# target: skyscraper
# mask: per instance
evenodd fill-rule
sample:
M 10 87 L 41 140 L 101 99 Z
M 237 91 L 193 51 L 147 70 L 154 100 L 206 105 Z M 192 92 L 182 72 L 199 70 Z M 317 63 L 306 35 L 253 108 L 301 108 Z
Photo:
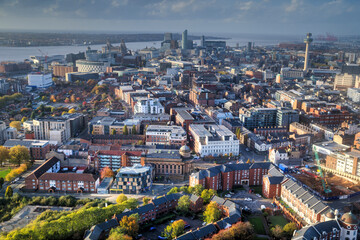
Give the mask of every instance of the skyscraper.
M 164 36 L 164 41 L 171 41 L 172 39 L 172 33 L 165 33 Z
M 201 46 L 204 47 L 205 47 L 205 38 L 204 34 L 201 38 Z
M 304 42 L 306 45 L 305 59 L 304 64 L 304 72 L 307 72 L 308 70 L 308 55 L 309 47 L 310 43 L 314 40 L 311 38 L 312 34 L 311 33 L 307 33 L 307 36 L 304 40 Z
M 187 49 L 187 44 L 188 40 L 187 35 L 187 30 L 185 30 L 182 34 L 182 49 L 185 50 Z

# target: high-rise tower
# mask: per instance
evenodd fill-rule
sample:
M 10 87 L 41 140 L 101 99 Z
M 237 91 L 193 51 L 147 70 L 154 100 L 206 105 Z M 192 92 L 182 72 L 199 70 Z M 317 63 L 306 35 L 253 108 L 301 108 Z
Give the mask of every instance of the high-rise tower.
M 307 72 L 308 70 L 308 55 L 309 47 L 310 43 L 314 40 L 310 37 L 312 37 L 312 34 L 311 33 L 307 33 L 307 37 L 304 40 L 305 45 L 306 44 L 305 58 L 304 65 L 304 71 Z
M 182 34 L 182 49 L 185 50 L 187 49 L 187 44 L 188 40 L 187 35 L 187 30 L 185 30 Z

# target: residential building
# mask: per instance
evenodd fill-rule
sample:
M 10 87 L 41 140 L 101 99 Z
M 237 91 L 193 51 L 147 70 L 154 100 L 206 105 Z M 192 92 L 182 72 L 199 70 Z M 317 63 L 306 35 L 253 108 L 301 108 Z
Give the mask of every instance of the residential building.
M 31 174 L 25 178 L 25 189 L 35 191 L 41 191 L 54 192 L 58 191 L 65 192 L 71 192 L 82 193 L 84 192 L 95 193 L 99 184 L 99 178 L 96 174 L 88 173 L 87 168 L 82 169 L 75 167 L 71 169 L 67 167 L 61 167 L 61 162 L 57 157 L 52 157 L 46 161 L 35 170 Z
M 41 160 L 46 159 L 46 154 L 51 151 L 50 150 L 50 145 L 49 141 L 45 140 L 30 140 L 26 139 L 22 140 L 16 139 L 10 139 L 5 142 L 3 146 L 7 148 L 9 148 L 20 145 L 26 147 L 29 151 L 31 158 L 36 160 L 41 159 Z
M 326 170 L 342 176 L 360 181 L 360 153 L 357 149 L 352 151 L 346 152 L 335 152 L 332 154 L 326 156 L 326 162 L 325 164 Z
M 275 108 L 254 108 L 250 109 L 241 109 L 239 115 L 239 119 L 245 128 L 252 130 L 255 128 L 262 127 L 272 127 L 277 125 L 277 109 Z
M 210 106 L 214 106 L 215 104 L 215 94 L 208 90 L 209 89 L 201 88 L 195 88 L 191 89 L 189 97 L 190 102 L 194 104 L 195 106 L 199 105 Z
M 359 87 L 360 75 L 358 75 L 345 73 L 343 74 L 337 74 L 334 81 L 334 90 L 345 90 L 345 91 L 349 88 L 353 88 L 353 87 L 357 88 Z
M 111 192 L 115 191 L 116 192 L 120 191 L 126 194 L 139 194 L 146 191 L 151 190 L 152 180 L 152 171 L 150 166 L 142 166 L 139 164 L 135 164 L 130 167 L 124 167 L 120 169 L 116 176 L 113 184 L 110 190 Z
M 229 130 L 229 129 L 222 125 L 203 125 L 191 124 L 189 130 L 193 138 L 194 142 L 194 151 L 199 154 L 203 157 L 204 156 L 213 155 L 211 156 L 225 155 L 225 154 L 234 156 L 239 155 L 239 147 L 240 143 L 234 133 Z
M 187 140 L 187 135 L 185 130 L 180 126 L 172 125 L 173 126 L 159 125 L 149 125 L 146 130 L 146 145 L 155 145 L 159 144 L 168 145 L 174 145 L 181 146 L 186 144 Z
M 140 133 L 140 127 L 141 123 L 140 120 L 134 119 L 127 119 L 123 121 L 120 121 L 113 117 L 107 117 L 97 116 L 99 117 L 94 117 L 88 124 L 88 133 L 94 135 L 122 135 L 124 132 L 124 127 L 126 126 L 128 130 L 128 134 L 135 134 Z M 133 127 L 134 125 L 137 133 L 132 133 Z
M 269 170 L 267 175 L 263 176 L 262 187 L 262 192 L 264 197 L 271 199 L 282 196 L 281 195 L 281 184 L 288 180 L 274 165 L 272 165 Z
M 161 114 L 165 112 L 163 107 L 160 102 L 159 99 L 155 98 L 138 98 L 136 103 L 134 106 L 134 114 Z
M 53 76 L 60 77 L 65 77 L 67 73 L 76 72 L 77 72 L 77 68 L 73 66 L 60 65 L 56 65 L 54 66 L 53 67 Z

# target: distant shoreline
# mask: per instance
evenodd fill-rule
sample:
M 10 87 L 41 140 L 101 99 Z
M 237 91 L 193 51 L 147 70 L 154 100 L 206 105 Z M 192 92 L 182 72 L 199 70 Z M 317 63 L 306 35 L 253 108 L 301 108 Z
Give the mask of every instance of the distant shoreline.
M 119 44 L 123 39 L 126 43 L 135 42 L 151 42 L 162 41 L 164 37 L 164 34 L 141 34 L 143 33 L 135 34 L 105 34 L 61 33 L 49 33 L 13 32 L 0 32 L 0 47 L 41 47 L 74 46 L 83 46 L 105 44 L 109 41 L 113 44 Z M 228 40 L 232 38 L 221 37 L 205 36 L 206 40 Z M 182 35 L 178 33 L 173 33 L 173 40 L 180 40 Z M 188 40 L 200 40 L 200 36 L 189 35 Z

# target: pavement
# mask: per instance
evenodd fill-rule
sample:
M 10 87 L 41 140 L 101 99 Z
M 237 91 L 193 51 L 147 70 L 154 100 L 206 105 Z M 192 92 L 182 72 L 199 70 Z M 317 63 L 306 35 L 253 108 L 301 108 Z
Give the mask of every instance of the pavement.
M 253 193 L 248 193 L 248 190 L 239 190 L 234 192 L 236 193 L 230 198 L 229 197 L 230 200 L 235 202 L 235 203 L 239 204 L 240 207 L 244 208 L 245 206 L 249 208 L 250 208 L 253 213 L 257 212 L 261 212 L 261 206 L 264 205 L 265 207 L 273 209 L 272 200 L 270 199 L 266 199 L 262 197 L 260 197 Z M 251 201 L 245 200 L 246 199 L 251 199 Z

